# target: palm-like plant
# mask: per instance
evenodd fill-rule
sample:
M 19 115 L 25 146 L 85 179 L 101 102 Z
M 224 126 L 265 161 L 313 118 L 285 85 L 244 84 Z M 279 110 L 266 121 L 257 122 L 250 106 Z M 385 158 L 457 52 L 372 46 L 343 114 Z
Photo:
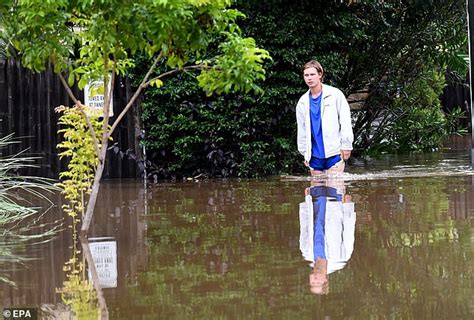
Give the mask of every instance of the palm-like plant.
M 59 225 L 53 225 L 39 233 L 35 233 L 35 228 L 45 225 L 37 223 L 41 217 L 34 217 L 40 208 L 31 206 L 33 200 L 27 201 L 26 197 L 38 200 L 45 200 L 49 201 L 45 194 L 56 189 L 50 180 L 42 178 L 22 176 L 18 174 L 18 171 L 23 168 L 34 165 L 34 158 L 24 156 L 22 151 L 12 156 L 4 156 L 6 149 L 17 142 L 12 140 L 12 134 L 0 139 L 0 270 L 6 270 L 5 266 L 14 263 L 21 263 L 28 259 L 19 252 L 19 248 L 24 248 L 24 244 L 29 243 L 39 243 L 51 240 L 54 235 L 59 229 Z M 14 285 L 8 278 L 0 274 L 0 282 L 6 282 Z
M 9 57 L 15 57 L 17 56 L 13 47 L 11 43 L 8 39 L 8 37 L 3 28 L 1 22 L 2 18 L 0 14 L 0 60 L 5 60 Z
M 5 59 L 7 55 L 7 50 L 8 44 L 7 46 L 7 41 L 5 38 L 5 34 L 1 25 L 0 26 L 0 59 Z
M 6 46 L 7 48 L 6 41 L 4 39 L 0 38 L 0 59 L 5 59 L 6 55 Z

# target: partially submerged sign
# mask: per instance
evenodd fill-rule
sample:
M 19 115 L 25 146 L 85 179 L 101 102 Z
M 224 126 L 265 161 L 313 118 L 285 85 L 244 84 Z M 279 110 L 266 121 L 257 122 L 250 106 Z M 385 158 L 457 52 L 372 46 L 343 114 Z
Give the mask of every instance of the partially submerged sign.
M 105 288 L 117 288 L 117 246 L 116 241 L 98 241 L 89 243 L 89 247 L 91 252 L 92 258 L 96 267 L 97 272 L 99 280 L 100 287 Z M 92 276 L 89 270 L 89 278 L 92 282 Z
M 104 81 L 93 81 L 84 87 L 84 99 L 85 105 L 91 109 L 93 113 L 99 116 L 103 114 L 103 110 L 105 102 L 105 96 Z M 113 110 L 113 96 L 110 102 L 109 117 L 112 117 L 114 115 Z M 110 92 L 110 81 L 109 83 L 109 90 Z

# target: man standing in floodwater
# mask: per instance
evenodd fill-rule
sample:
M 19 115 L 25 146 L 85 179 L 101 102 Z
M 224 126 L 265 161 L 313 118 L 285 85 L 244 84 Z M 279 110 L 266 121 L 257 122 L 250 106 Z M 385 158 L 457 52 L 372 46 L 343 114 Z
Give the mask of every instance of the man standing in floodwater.
M 324 74 L 324 70 L 319 62 L 312 60 L 304 64 L 303 71 L 304 80 L 309 89 L 299 100 L 296 108 L 297 126 L 297 140 L 298 150 L 304 157 L 304 164 L 309 167 L 311 175 L 315 175 L 323 173 L 332 173 L 343 172 L 345 167 L 345 160 L 349 159 L 351 154 L 353 139 L 350 110 L 349 105 L 344 95 L 339 89 L 322 83 Z

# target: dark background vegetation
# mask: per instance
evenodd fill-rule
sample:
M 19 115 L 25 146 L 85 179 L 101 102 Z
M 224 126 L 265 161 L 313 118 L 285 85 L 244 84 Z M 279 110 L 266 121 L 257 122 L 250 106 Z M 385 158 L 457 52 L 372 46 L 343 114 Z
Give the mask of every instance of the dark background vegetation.
M 303 172 L 302 159 L 296 151 L 296 123 L 294 111 L 297 100 L 306 90 L 301 74 L 301 65 L 314 58 L 320 61 L 326 70 L 325 82 L 338 87 L 349 97 L 353 115 L 356 154 L 372 154 L 433 151 L 449 133 L 463 132 L 458 119 L 464 115 L 459 108 L 447 113 L 442 111 L 440 97 L 446 83 L 445 75 L 448 71 L 450 81 L 458 81 L 464 77 L 467 69 L 459 54 L 467 53 L 467 32 L 465 2 L 460 0 L 418 1 L 363 1 L 352 4 L 322 1 L 250 1 L 237 1 L 235 6 L 248 17 L 240 23 L 243 34 L 254 37 L 259 45 L 269 51 L 274 61 L 267 64 L 267 79 L 262 85 L 264 95 L 240 94 L 207 97 L 196 85 L 196 74 L 184 73 L 166 79 L 163 87 L 148 90 L 142 102 L 146 133 L 144 143 L 153 168 L 152 173 L 157 178 L 175 178 L 202 175 L 211 176 L 259 176 Z M 144 71 L 145 60 L 135 68 L 132 80 L 138 82 Z M 160 71 L 166 70 L 166 66 L 161 66 Z

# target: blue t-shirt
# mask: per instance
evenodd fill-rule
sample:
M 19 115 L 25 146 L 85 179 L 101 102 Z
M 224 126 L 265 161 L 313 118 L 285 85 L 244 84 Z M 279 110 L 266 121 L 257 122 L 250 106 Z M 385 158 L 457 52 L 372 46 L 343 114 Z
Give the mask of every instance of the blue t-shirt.
M 326 205 L 328 201 L 333 201 L 342 202 L 342 195 L 337 193 L 337 191 L 335 188 L 323 186 L 310 187 L 310 193 L 312 197 L 313 203 L 314 223 L 313 248 L 314 260 L 318 259 L 316 258 L 327 259 L 326 255 L 325 244 L 325 233 L 326 211 Z
M 325 244 L 325 227 L 326 205 L 326 197 L 319 197 L 313 204 L 314 216 L 314 230 L 313 241 L 314 259 L 316 262 L 317 258 L 326 259 Z
M 323 159 L 325 158 L 323 138 L 321 119 L 321 109 L 322 91 L 319 96 L 315 98 L 312 97 L 311 93 L 309 94 L 310 104 L 310 116 L 311 128 L 312 150 L 312 157 Z

